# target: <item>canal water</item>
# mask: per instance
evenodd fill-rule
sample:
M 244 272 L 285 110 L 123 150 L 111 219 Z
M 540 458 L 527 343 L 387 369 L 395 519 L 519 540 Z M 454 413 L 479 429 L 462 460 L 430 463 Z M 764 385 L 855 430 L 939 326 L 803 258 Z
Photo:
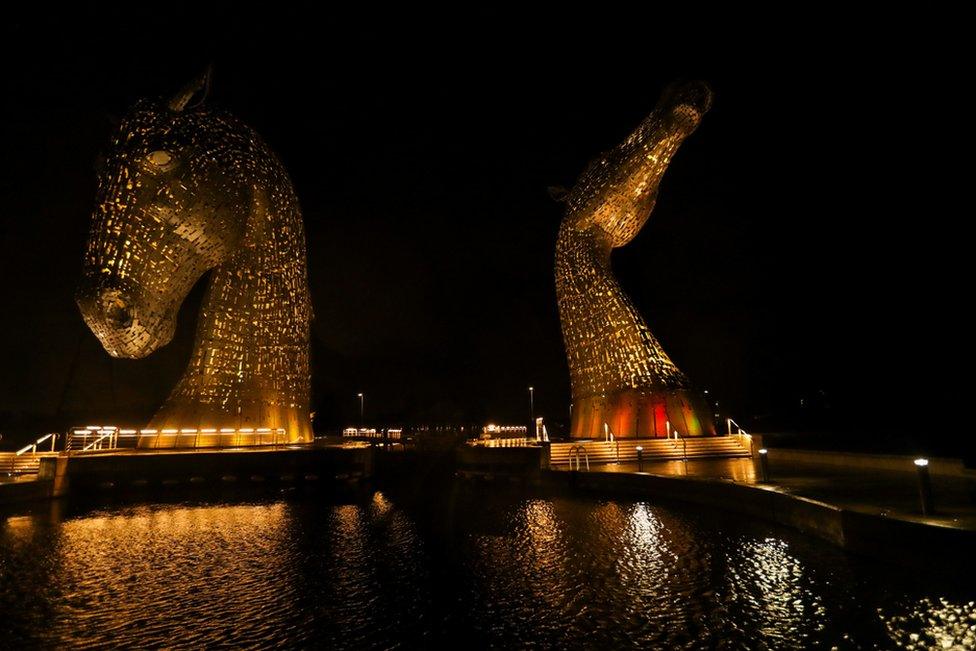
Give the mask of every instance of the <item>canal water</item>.
M 490 489 L 447 488 L 433 497 L 372 492 L 341 496 L 325 493 L 278 492 L 137 503 L 52 503 L 0 517 L 0 647 L 240 647 L 419 648 L 664 648 L 715 649 L 864 648 L 972 648 L 976 643 L 976 589 L 970 581 L 915 572 L 858 558 L 791 531 L 710 510 L 629 500 L 512 494 Z

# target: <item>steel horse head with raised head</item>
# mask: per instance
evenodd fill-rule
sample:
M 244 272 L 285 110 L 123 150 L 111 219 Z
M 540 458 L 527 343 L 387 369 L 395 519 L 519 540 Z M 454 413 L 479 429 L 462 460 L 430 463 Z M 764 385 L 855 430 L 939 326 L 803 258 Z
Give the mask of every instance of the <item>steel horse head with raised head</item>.
M 630 242 L 645 225 L 654 207 L 662 177 L 682 142 L 694 131 L 711 104 L 711 91 L 703 82 L 672 85 L 644 121 L 623 142 L 591 163 L 565 198 L 567 205 L 557 241 L 555 272 L 558 307 L 570 371 L 573 400 L 571 435 L 575 438 L 595 438 L 605 431 L 620 437 L 665 437 L 674 431 L 685 437 L 716 433 L 707 405 L 685 376 L 669 358 L 611 272 L 611 251 Z

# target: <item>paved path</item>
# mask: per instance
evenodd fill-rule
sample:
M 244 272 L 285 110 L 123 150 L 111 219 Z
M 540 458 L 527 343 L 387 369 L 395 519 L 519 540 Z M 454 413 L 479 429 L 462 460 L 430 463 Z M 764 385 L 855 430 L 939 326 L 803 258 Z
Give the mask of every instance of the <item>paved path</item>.
M 779 462 L 770 463 L 769 488 L 821 501 L 851 510 L 945 526 L 976 529 L 976 475 L 964 477 L 932 475 L 933 496 L 936 513 L 928 517 L 921 516 L 917 478 L 914 470 L 903 472 L 859 469 L 822 465 Z M 749 484 L 758 484 L 752 459 L 706 459 L 644 463 L 643 472 L 661 475 L 724 479 Z M 606 472 L 637 472 L 637 463 L 591 464 L 591 470 Z

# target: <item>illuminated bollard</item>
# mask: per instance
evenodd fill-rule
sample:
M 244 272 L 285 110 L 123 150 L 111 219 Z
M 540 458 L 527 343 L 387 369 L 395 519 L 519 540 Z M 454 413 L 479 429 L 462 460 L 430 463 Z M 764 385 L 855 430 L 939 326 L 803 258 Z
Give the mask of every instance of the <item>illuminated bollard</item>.
M 768 451 L 765 447 L 758 450 L 760 471 L 760 482 L 765 483 L 769 482 L 768 459 Z
M 930 515 L 934 513 L 931 482 L 928 467 L 928 459 L 922 458 L 917 458 L 914 462 L 917 472 L 922 513 L 924 515 Z
M 642 453 L 643 449 L 642 446 L 636 446 L 637 457 L 638 465 L 638 471 L 643 473 Z

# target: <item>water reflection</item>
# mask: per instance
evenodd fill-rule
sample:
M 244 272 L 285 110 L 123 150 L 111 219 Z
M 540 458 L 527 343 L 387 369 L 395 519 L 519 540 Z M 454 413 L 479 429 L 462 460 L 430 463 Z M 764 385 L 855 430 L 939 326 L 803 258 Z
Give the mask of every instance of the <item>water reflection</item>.
M 248 644 L 270 640 L 264 614 L 269 609 L 296 603 L 302 597 L 294 592 L 289 567 L 294 563 L 290 532 L 292 515 L 286 503 L 277 504 L 162 508 L 138 507 L 116 514 L 96 514 L 62 523 L 55 548 L 57 590 L 61 596 L 51 614 L 55 621 L 71 621 L 74 625 L 54 630 L 59 634 L 50 641 L 59 646 L 107 645 L 138 628 L 140 636 L 163 637 L 169 631 L 178 630 L 180 643 L 194 645 L 227 638 L 228 625 L 233 625 L 234 639 Z M 214 598 L 213 586 L 220 585 L 219 601 Z
M 797 535 L 714 513 L 671 509 L 644 502 L 462 493 L 438 502 L 407 503 L 381 491 L 342 501 L 325 496 L 67 509 L 42 507 L 32 515 L 5 516 L 0 522 L 0 628 L 6 645 L 24 647 L 173 646 L 326 646 L 338 648 L 378 648 L 428 646 L 461 641 L 472 647 L 617 648 L 781 648 L 838 647 L 973 648 L 976 623 L 973 589 L 926 578 L 919 580 L 853 559 L 836 550 Z
M 895 614 L 886 616 L 883 610 L 879 608 L 879 614 L 885 622 L 887 630 L 892 640 L 899 646 L 909 650 L 933 648 L 959 650 L 976 648 L 976 602 L 953 602 L 943 597 L 937 599 L 923 598 L 916 603 L 902 604 L 894 609 Z
M 763 539 L 745 541 L 742 545 L 728 551 L 727 556 L 729 569 L 726 576 L 726 590 L 737 607 L 744 610 L 754 617 L 764 637 L 782 645 L 790 641 L 802 641 L 823 628 L 825 613 L 821 605 L 821 598 L 816 592 L 817 583 L 807 580 L 802 563 L 790 553 L 786 541 L 768 537 Z

